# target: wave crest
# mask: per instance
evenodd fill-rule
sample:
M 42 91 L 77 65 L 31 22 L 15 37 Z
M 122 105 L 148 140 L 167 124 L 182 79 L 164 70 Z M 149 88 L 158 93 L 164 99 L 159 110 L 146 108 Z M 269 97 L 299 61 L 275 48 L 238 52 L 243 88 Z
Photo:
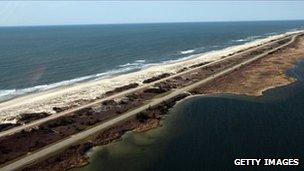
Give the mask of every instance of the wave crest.
M 180 51 L 181 54 L 189 54 L 194 52 L 196 50 L 192 49 L 190 50 Z

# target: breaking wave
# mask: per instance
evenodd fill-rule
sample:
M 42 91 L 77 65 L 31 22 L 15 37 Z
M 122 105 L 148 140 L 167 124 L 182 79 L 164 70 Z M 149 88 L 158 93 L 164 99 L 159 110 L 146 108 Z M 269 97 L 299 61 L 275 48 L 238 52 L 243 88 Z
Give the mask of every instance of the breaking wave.
M 196 50 L 192 49 L 190 50 L 180 51 L 180 53 L 184 55 L 185 54 L 189 54 L 194 52 Z
M 264 36 L 251 36 L 241 39 L 233 40 L 233 42 L 248 42 L 261 38 L 266 37 Z

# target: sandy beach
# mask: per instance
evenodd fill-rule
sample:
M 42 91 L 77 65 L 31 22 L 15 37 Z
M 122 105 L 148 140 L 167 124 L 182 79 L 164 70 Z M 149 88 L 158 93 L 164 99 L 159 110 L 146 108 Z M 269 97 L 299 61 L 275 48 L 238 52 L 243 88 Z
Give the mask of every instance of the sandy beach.
M 141 85 L 143 80 L 165 73 L 177 73 L 180 69 L 204 62 L 210 62 L 218 60 L 225 56 L 253 47 L 296 33 L 297 32 L 286 32 L 288 33 L 268 37 L 268 38 L 256 40 L 242 45 L 233 46 L 222 50 L 208 52 L 203 54 L 197 55 L 197 57 L 187 60 L 174 63 L 156 65 L 140 71 L 122 75 L 116 77 L 75 84 L 71 86 L 63 87 L 27 95 L 20 97 L 1 103 L 0 104 L 0 123 L 16 123 L 16 116 L 23 113 L 31 113 L 46 112 L 52 114 L 56 113 L 54 112 L 53 107 L 79 106 L 84 99 L 90 101 L 102 96 L 104 93 L 117 87 L 131 83 L 137 83 Z

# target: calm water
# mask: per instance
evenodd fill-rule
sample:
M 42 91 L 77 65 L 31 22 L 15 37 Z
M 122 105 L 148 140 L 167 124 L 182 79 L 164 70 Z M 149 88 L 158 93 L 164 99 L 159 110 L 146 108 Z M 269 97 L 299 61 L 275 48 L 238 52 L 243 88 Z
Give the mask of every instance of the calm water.
M 304 158 L 304 65 L 304 61 L 301 61 L 295 69 L 288 71 L 288 74 L 298 78 L 298 82 L 288 86 L 271 90 L 261 97 L 254 97 L 234 96 L 228 95 L 217 97 L 197 97 L 191 98 L 180 103 L 174 107 L 164 121 L 163 127 L 149 131 L 145 133 L 129 133 L 123 137 L 122 141 L 96 148 L 89 153 L 91 157 L 91 164 L 76 171 L 99 171 L 103 170 L 107 171 L 120 170 L 129 171 L 143 170 L 147 171 L 174 170 L 233 170 L 244 169 L 247 167 L 236 168 L 233 164 L 234 158 L 299 158 L 302 166 Z M 281 170 L 299 169 L 300 168 L 286 167 Z M 266 168 L 256 167 L 249 168 L 259 170 Z M 272 168 L 266 170 L 278 170 L 279 167 Z
M 253 40 L 288 31 L 304 28 L 304 21 L 282 21 L 268 22 L 229 22 L 207 23 L 183 23 L 161 24 L 140 24 L 106 25 L 70 26 L 26 27 L 0 27 L 0 100 L 35 91 L 48 89 L 59 86 L 66 85 L 81 81 L 106 77 L 128 72 L 136 71 L 154 64 L 189 58 L 192 55 L 244 43 Z

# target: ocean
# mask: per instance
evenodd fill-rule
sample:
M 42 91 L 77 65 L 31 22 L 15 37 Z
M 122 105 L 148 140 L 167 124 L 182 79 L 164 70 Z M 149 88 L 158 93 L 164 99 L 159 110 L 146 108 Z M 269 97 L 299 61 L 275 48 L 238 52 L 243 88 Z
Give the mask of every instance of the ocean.
M 142 133 L 129 132 L 122 137 L 122 140 L 102 146 L 93 148 L 88 154 L 90 157 L 90 164 L 84 167 L 72 170 L 75 171 L 108 171 L 112 170 L 139 171 L 143 170 L 148 171 L 175 170 L 181 171 L 216 170 L 303 170 L 304 150 L 304 126 L 304 61 L 300 61 L 294 69 L 287 71 L 287 75 L 297 78 L 298 81 L 290 85 L 269 90 L 265 92 L 263 96 L 253 97 L 227 94 L 209 97 L 203 96 L 192 97 L 177 104 L 166 116 L 161 127 Z M 299 159 L 301 165 L 297 166 L 234 166 L 234 159 L 247 159 Z
M 103 25 L 47 26 L 9 27 L 0 27 L 0 101 L 7 100 L 22 95 L 35 92 L 73 84 L 90 80 L 101 79 L 115 76 L 140 70 L 154 65 L 179 61 L 189 59 L 206 52 L 213 51 L 236 45 L 243 44 L 247 42 L 290 31 L 300 30 L 304 28 L 304 21 L 262 21 L 260 22 L 216 22 L 194 23 L 173 23 L 151 24 L 125 24 Z

